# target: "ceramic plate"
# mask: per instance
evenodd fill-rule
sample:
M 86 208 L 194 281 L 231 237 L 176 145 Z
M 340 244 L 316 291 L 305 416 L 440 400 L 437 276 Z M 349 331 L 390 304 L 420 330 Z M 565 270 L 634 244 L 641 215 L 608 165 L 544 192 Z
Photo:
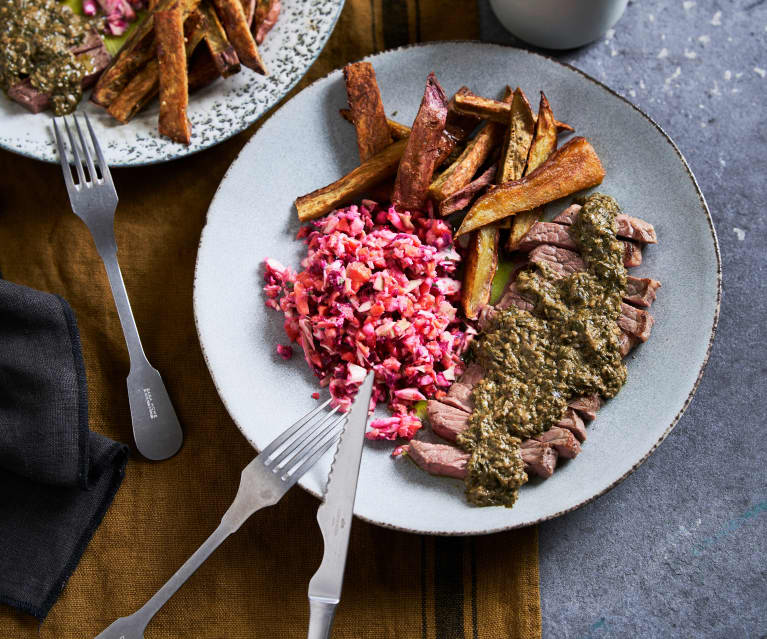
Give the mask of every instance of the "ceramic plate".
M 270 74 L 267 78 L 243 67 L 239 73 L 224 80 L 219 80 L 190 96 L 188 114 L 192 127 L 192 140 L 189 146 L 173 142 L 157 134 L 158 107 L 156 101 L 127 125 L 120 125 L 99 107 L 84 99 L 78 108 L 86 111 L 94 124 L 108 163 L 112 166 L 134 166 L 158 163 L 192 154 L 221 142 L 249 126 L 279 101 L 303 76 L 320 53 L 331 33 L 344 4 L 343 0 L 283 0 L 280 18 L 259 49 Z M 0 147 L 37 159 L 50 162 L 58 161 L 49 113 L 32 114 L 0 93 Z
M 388 115 L 409 124 L 417 112 L 427 74 L 433 70 L 449 95 L 465 83 L 482 95 L 497 95 L 507 83 L 519 84 L 531 97 L 544 88 L 558 118 L 570 123 L 593 143 L 608 173 L 599 190 L 615 196 L 626 212 L 654 223 L 660 243 L 644 250 L 644 264 L 631 273 L 658 278 L 664 283 L 652 312 L 657 320 L 651 338 L 628 358 L 629 381 L 616 399 L 606 404 L 588 430 L 588 438 L 578 459 L 560 464 L 552 478 L 524 486 L 514 509 L 470 507 L 464 500 L 462 481 L 429 476 L 405 458 L 392 460 L 390 443 L 366 442 L 354 514 L 377 524 L 415 532 L 438 534 L 479 534 L 527 525 L 565 513 L 598 497 L 630 474 L 666 436 L 690 402 L 709 354 L 718 315 L 720 292 L 720 261 L 715 233 L 706 205 L 687 164 L 669 137 L 642 112 L 595 80 L 574 69 L 535 54 L 501 46 L 465 42 L 431 44 L 387 52 L 372 57 Z M 283 107 L 260 129 L 229 169 L 211 205 L 198 252 L 194 305 L 200 341 L 216 386 L 234 421 L 257 450 L 312 407 L 317 383 L 299 353 L 286 363 L 275 353 L 275 343 L 286 343 L 280 314 L 263 306 L 261 261 L 269 255 L 297 267 L 305 246 L 294 238 L 299 226 L 293 204 L 293 198 L 331 182 L 358 165 L 354 128 L 340 118 L 337 110 L 345 105 L 344 83 L 340 70 L 306 88 Z M 327 457 L 303 478 L 301 485 L 315 495 L 321 494 L 331 461 Z

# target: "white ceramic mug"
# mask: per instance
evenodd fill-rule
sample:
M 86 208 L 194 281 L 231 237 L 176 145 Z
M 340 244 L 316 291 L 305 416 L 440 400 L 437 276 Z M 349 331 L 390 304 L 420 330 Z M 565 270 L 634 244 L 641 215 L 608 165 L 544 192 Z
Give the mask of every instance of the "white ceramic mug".
M 504 27 L 514 35 L 528 43 L 539 47 L 551 49 L 568 49 L 581 46 L 597 39 L 619 20 L 627 6 L 628 0 L 489 0 L 495 14 Z

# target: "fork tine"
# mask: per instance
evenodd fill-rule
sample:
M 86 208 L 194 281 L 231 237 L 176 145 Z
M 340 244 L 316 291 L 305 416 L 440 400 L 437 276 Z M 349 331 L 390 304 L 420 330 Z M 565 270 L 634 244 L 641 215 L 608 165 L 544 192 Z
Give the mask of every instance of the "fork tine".
M 112 186 L 113 182 L 109 168 L 109 167 L 105 160 L 99 143 L 89 119 L 87 113 L 83 111 L 83 113 L 98 160 L 98 167 L 104 181 Z
M 318 459 L 328 451 L 337 441 L 338 431 L 334 429 L 327 440 L 316 446 L 308 453 L 309 457 L 296 468 L 289 469 L 280 477 L 289 483 L 294 483 L 310 468 L 316 463 Z M 347 415 L 343 415 L 334 426 L 346 419 Z
M 288 429 L 271 442 L 266 448 L 261 451 L 261 454 L 268 457 L 303 426 L 318 413 L 326 407 L 330 403 L 331 399 L 329 399 L 306 415 L 301 418 Z
M 53 118 L 54 132 L 58 149 L 60 162 L 64 175 L 65 182 L 68 191 L 72 191 L 75 187 L 73 181 L 69 162 L 67 158 L 66 151 L 57 122 L 57 118 Z
M 80 182 L 80 186 L 84 186 L 86 181 L 82 163 L 76 141 L 71 131 L 66 117 L 64 117 L 64 124 L 73 153 L 75 161 L 75 164 Z
M 78 119 L 76 114 L 74 114 L 73 118 L 84 155 L 85 155 L 91 183 L 98 183 L 98 179 L 95 170 L 92 156 L 89 145 L 85 142 Z
M 336 407 L 316 423 L 310 426 L 307 432 L 301 433 L 301 436 L 297 437 L 289 446 L 281 451 L 274 459 L 269 461 L 269 465 L 275 465 L 275 467 L 282 467 L 291 462 L 286 462 L 293 452 L 303 444 L 304 449 L 307 443 L 317 438 L 317 433 L 321 431 L 324 432 L 323 426 L 327 424 L 341 407 Z M 296 455 L 298 455 L 303 448 L 302 447 Z
M 311 452 L 312 447 L 316 444 L 316 442 L 321 440 L 340 423 L 346 419 L 347 415 L 344 414 L 323 428 L 319 435 L 312 438 L 306 438 L 302 441 L 302 445 L 299 449 L 293 456 L 278 467 L 283 474 L 298 463 Z

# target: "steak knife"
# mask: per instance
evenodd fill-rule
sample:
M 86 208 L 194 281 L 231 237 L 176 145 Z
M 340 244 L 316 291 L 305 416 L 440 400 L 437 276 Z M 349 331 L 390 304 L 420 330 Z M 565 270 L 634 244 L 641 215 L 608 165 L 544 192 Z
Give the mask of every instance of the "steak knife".
M 328 479 L 324 502 L 318 509 L 317 518 L 324 540 L 324 553 L 321 565 L 310 581 L 308 591 L 310 606 L 310 620 L 307 639 L 329 639 L 336 607 L 340 600 L 362 450 L 374 377 L 374 373 L 368 373 L 358 392 L 351 409 L 348 421 L 339 441 Z

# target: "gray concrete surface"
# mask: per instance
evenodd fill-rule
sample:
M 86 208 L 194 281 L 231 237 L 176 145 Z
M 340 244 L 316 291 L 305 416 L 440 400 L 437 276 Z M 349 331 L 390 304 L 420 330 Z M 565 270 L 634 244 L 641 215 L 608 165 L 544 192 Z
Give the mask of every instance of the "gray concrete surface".
M 577 50 L 546 53 L 584 70 L 634 102 L 667 131 L 685 154 L 708 202 L 717 229 L 723 259 L 724 295 L 718 334 L 709 364 L 693 403 L 668 438 L 643 466 L 612 492 L 578 511 L 541 526 L 540 553 L 543 634 L 545 638 L 700 637 L 767 638 L 767 460 L 764 447 L 767 413 L 766 287 L 767 191 L 765 184 L 767 157 L 767 5 L 764 0 L 728 2 L 644 0 L 631 2 L 621 21 L 598 42 Z M 499 25 L 486 0 L 479 0 L 482 40 L 524 46 Z

